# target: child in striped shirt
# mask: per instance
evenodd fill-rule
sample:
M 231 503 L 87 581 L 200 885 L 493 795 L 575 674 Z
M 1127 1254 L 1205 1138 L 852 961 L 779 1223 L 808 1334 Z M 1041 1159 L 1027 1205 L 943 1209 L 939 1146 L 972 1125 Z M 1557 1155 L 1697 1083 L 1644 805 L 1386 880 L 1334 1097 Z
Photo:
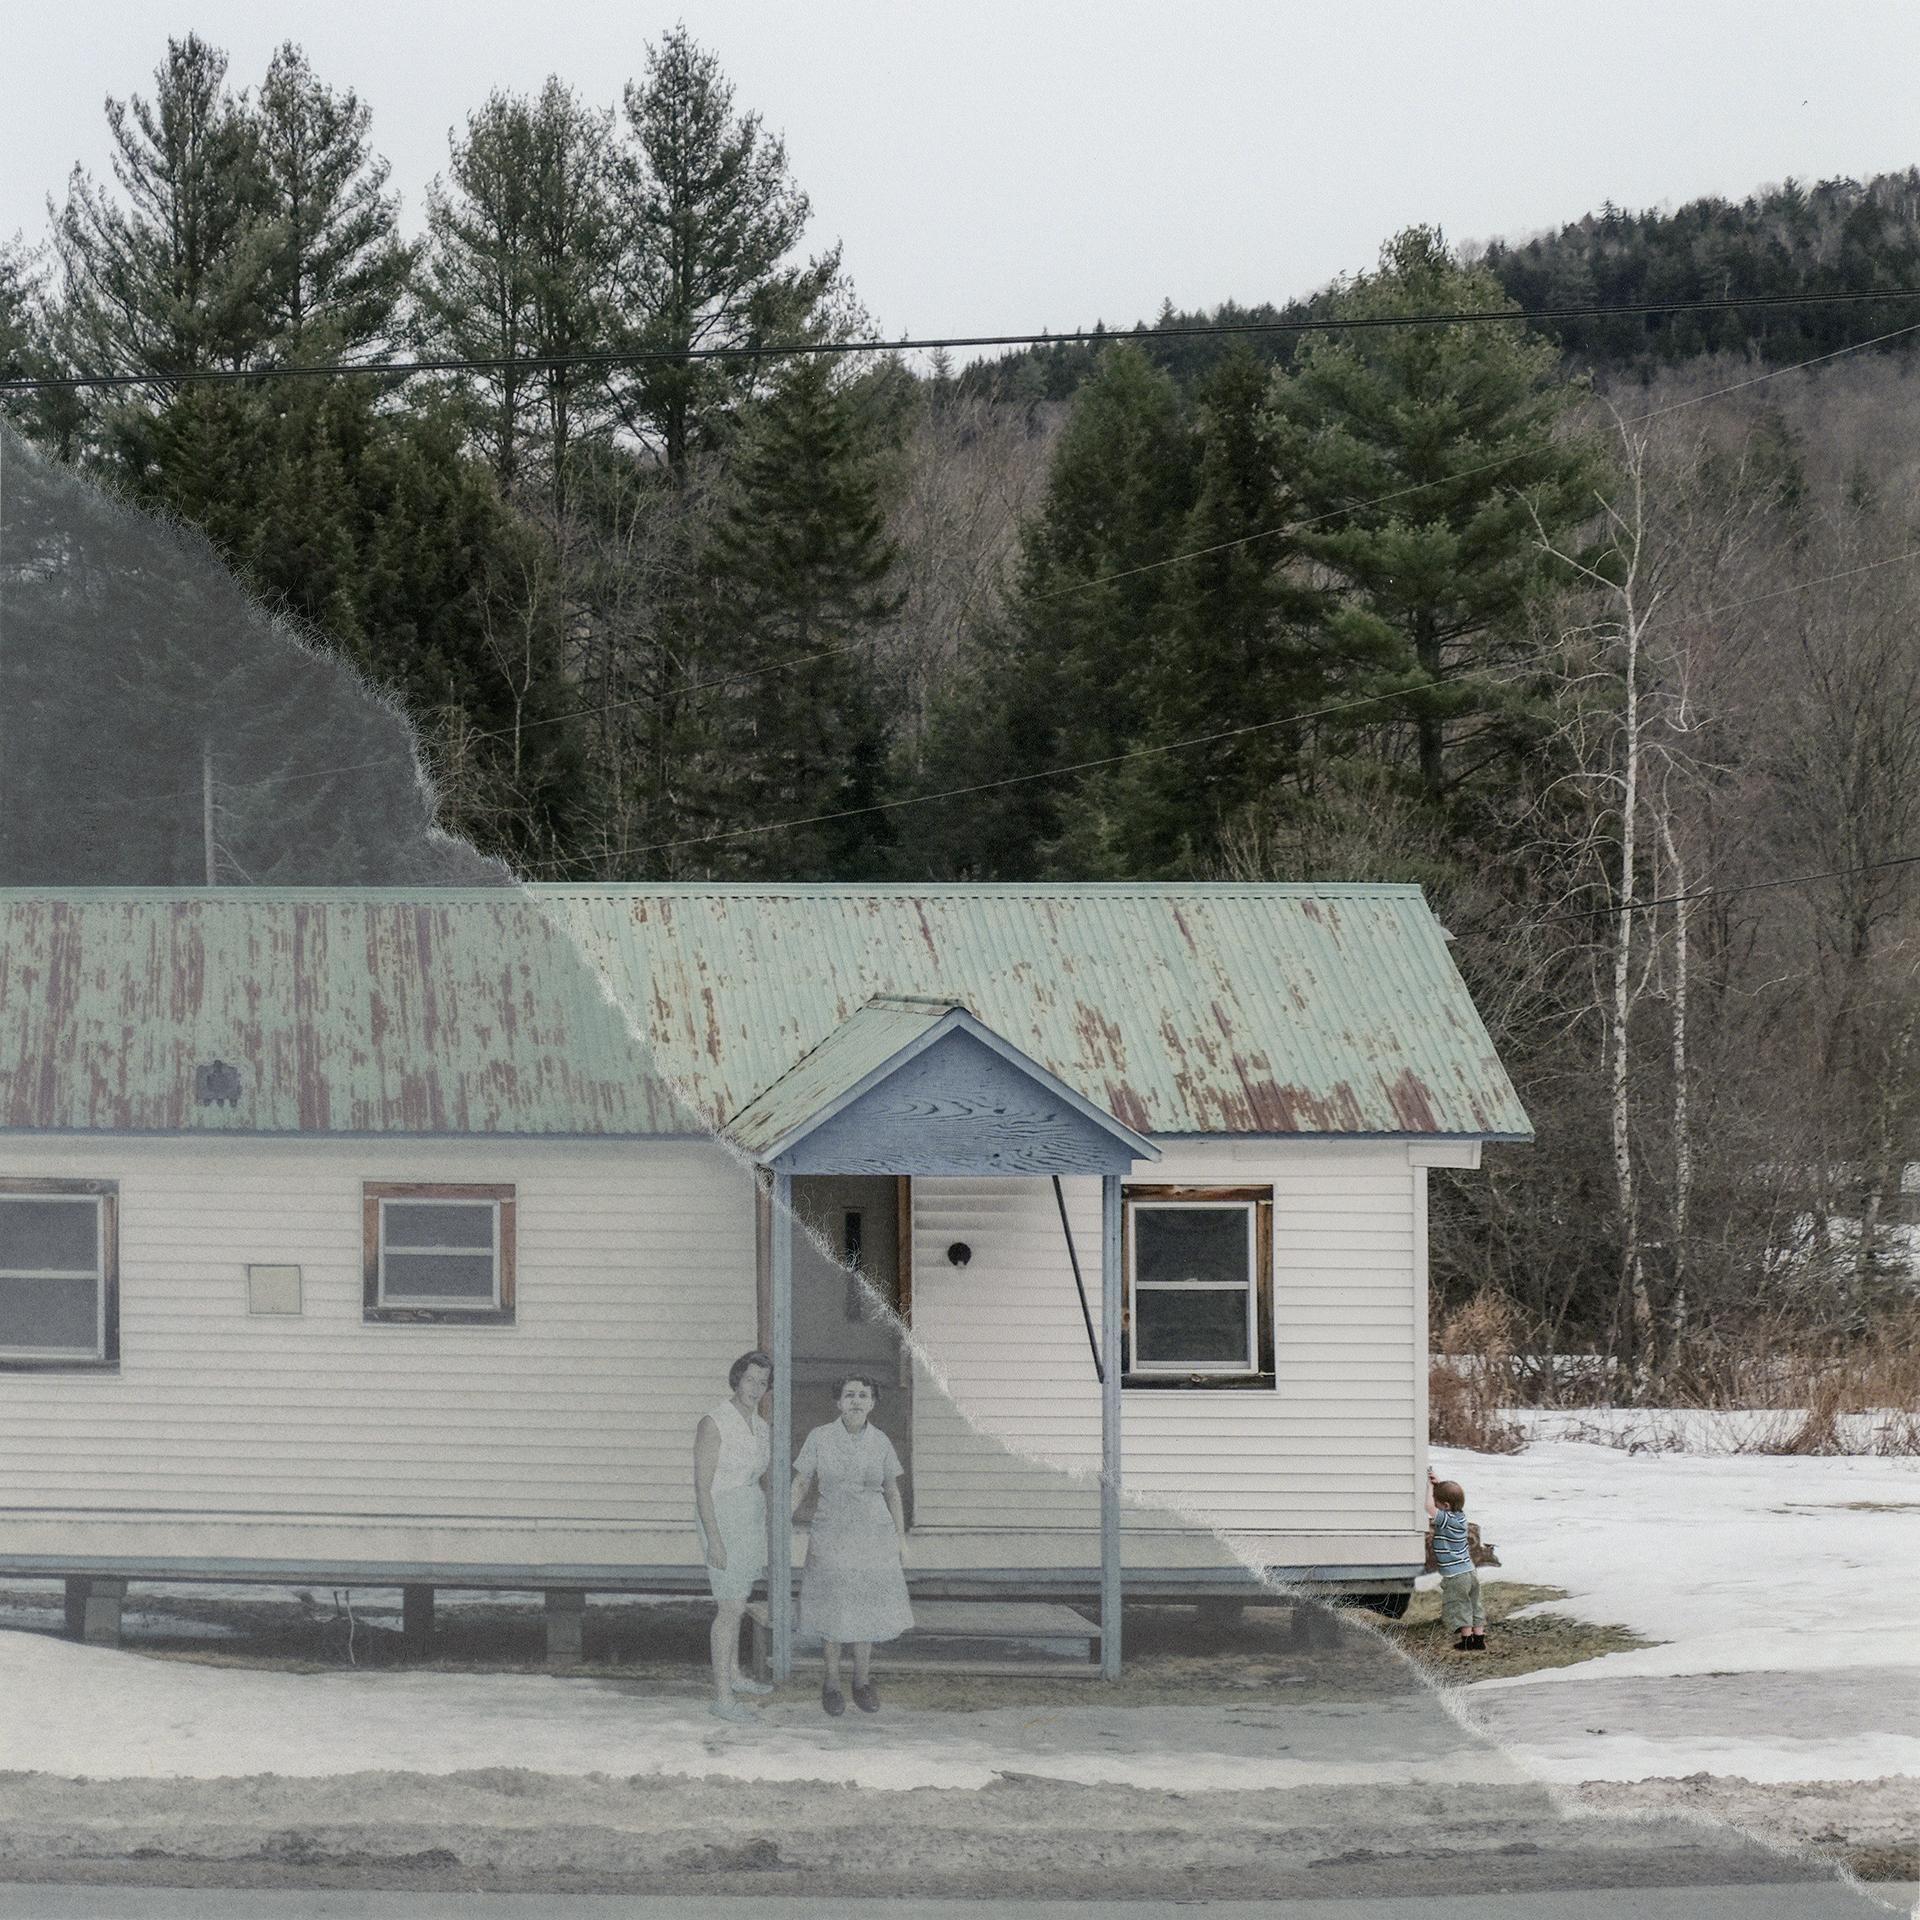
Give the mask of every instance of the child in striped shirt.
M 1465 1492 L 1458 1482 L 1437 1480 L 1429 1467 L 1426 1507 L 1432 1530 L 1433 1560 L 1441 1576 L 1442 1624 L 1456 1632 L 1454 1647 L 1457 1651 L 1486 1652 L 1486 1619 L 1480 1579 L 1472 1560 L 1464 1510 Z

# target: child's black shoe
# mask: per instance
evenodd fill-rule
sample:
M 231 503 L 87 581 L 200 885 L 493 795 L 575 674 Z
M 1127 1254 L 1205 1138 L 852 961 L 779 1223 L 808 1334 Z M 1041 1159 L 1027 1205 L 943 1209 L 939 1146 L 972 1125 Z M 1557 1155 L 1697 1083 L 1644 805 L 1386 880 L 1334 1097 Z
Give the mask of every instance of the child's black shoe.
M 1478 1632 L 1465 1637 L 1462 1643 L 1466 1650 L 1483 1653 L 1487 1651 L 1487 1646 L 1484 1632 Z

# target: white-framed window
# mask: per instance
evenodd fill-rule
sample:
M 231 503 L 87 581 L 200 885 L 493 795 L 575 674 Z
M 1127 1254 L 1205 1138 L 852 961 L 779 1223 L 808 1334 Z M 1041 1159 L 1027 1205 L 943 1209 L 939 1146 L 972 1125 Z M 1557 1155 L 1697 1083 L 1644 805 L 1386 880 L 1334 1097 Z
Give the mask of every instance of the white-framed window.
M 364 1183 L 364 1319 L 373 1322 L 477 1324 L 511 1324 L 515 1311 L 514 1188 L 481 1183 Z
M 76 1370 L 117 1368 L 119 1360 L 116 1183 L 103 1181 L 0 1177 L 0 1370 Z
M 1270 1188 L 1129 1186 L 1125 1191 L 1126 1383 L 1135 1386 L 1222 1386 L 1271 1384 L 1274 1369 L 1272 1319 L 1272 1193 Z

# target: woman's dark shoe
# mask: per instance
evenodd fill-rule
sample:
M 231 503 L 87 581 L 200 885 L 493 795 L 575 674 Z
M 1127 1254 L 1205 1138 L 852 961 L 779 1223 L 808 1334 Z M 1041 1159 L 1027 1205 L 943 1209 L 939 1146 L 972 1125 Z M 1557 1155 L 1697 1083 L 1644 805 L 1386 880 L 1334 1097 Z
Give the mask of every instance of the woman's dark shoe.
M 880 1708 L 880 1699 L 876 1689 L 869 1683 L 856 1683 L 851 1690 L 852 1699 L 860 1710 L 869 1714 L 878 1712 Z
M 1483 1653 L 1487 1651 L 1487 1645 L 1484 1632 L 1476 1632 L 1469 1637 L 1466 1643 L 1468 1650 Z
M 822 1689 L 821 1702 L 824 1710 L 830 1717 L 839 1717 L 844 1714 L 846 1705 L 845 1695 L 836 1687 L 826 1684 Z

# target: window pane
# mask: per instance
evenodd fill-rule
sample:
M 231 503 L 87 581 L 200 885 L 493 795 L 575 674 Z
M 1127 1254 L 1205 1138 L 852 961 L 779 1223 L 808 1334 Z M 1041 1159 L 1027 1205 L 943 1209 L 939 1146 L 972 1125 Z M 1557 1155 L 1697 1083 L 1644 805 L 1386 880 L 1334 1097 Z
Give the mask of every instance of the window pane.
M 490 1250 L 493 1243 L 493 1208 L 491 1203 L 388 1202 L 383 1209 L 386 1247 L 442 1247 Z
M 0 1270 L 62 1270 L 93 1274 L 97 1268 L 98 1202 L 91 1198 L 75 1199 L 0 1197 Z
M 78 1279 L 30 1280 L 0 1277 L 0 1348 L 93 1353 L 97 1351 L 98 1284 L 93 1278 Z
M 1135 1364 L 1142 1366 L 1181 1365 L 1254 1371 L 1248 1349 L 1246 1288 L 1234 1289 L 1139 1289 L 1135 1296 Z
M 389 1252 L 385 1258 L 384 1290 L 385 1298 L 415 1298 L 492 1304 L 494 1292 L 494 1266 L 491 1254 L 437 1254 Z
M 1244 1207 L 1135 1207 L 1133 1223 L 1137 1281 L 1145 1283 L 1200 1280 L 1231 1283 L 1244 1288 L 1249 1272 L 1249 1236 L 1252 1230 L 1251 1210 Z

